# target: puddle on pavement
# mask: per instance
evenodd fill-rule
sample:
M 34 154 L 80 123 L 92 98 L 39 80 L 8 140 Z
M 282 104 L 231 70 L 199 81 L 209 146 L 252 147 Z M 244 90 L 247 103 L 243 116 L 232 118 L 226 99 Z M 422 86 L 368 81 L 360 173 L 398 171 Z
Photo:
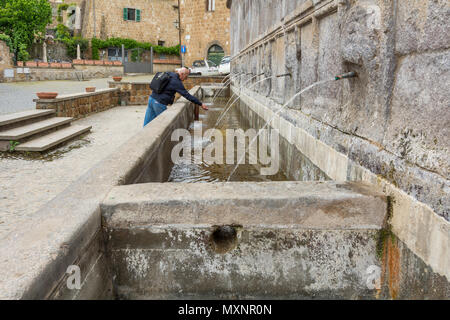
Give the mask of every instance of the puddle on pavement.
M 81 148 L 85 147 L 92 142 L 86 136 L 90 133 L 86 133 L 77 137 L 77 139 L 72 141 L 68 141 L 63 144 L 58 145 L 51 149 L 43 152 L 16 151 L 8 152 L 0 152 L 0 159 L 19 160 L 44 161 L 45 162 L 55 161 L 53 160 L 59 159 L 69 154 L 72 150 Z

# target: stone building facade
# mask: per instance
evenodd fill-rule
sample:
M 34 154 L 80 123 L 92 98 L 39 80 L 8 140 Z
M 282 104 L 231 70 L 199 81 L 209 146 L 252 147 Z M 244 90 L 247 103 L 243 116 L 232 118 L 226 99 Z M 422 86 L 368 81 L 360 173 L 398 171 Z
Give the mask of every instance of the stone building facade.
M 73 19 L 79 21 L 79 25 L 80 29 L 75 29 L 82 37 L 90 39 L 94 37 L 104 39 L 113 37 L 128 38 L 143 42 L 149 42 L 156 45 L 160 44 L 168 47 L 177 45 L 179 42 L 179 31 L 177 26 L 178 16 L 178 0 L 117 0 L 113 1 L 103 0 L 71 0 L 70 4 L 74 3 L 78 8 L 80 17 Z M 62 22 L 67 23 L 67 13 L 64 13 Z M 61 1 L 53 1 L 55 9 Z M 54 8 L 54 21 L 56 18 L 56 12 Z
M 188 48 L 184 56 L 184 65 L 191 66 L 194 60 L 212 58 L 215 62 L 220 61 L 220 56 L 230 55 L 230 11 L 226 5 L 226 0 L 116 0 L 112 1 L 102 0 L 72 0 L 69 5 L 76 4 L 69 10 L 63 11 L 61 15 L 64 24 L 68 26 L 68 12 L 74 10 L 75 15 L 71 18 L 74 26 L 74 33 L 80 35 L 84 38 L 90 39 L 94 37 L 104 39 L 114 37 L 129 38 L 139 41 L 170 47 L 180 43 Z M 58 0 L 49 0 L 53 7 L 53 23 L 49 26 L 56 29 L 58 15 L 57 8 L 62 2 Z
M 208 52 L 221 47 L 224 55 L 230 55 L 230 11 L 226 5 L 226 0 L 180 0 L 181 32 L 181 44 L 186 46 L 186 52 L 183 57 L 183 62 L 185 66 L 192 66 L 193 60 L 206 59 L 208 56 Z

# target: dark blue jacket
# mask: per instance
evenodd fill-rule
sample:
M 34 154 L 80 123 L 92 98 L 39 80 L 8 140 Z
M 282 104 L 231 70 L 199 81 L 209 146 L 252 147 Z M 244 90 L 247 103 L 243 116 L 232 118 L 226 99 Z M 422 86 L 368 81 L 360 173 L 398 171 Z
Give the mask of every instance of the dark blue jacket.
M 152 92 L 151 97 L 160 103 L 164 105 L 174 104 L 173 103 L 175 96 L 176 91 L 188 100 L 198 105 L 202 105 L 202 102 L 195 97 L 190 94 L 185 88 L 177 73 L 173 72 L 169 72 L 170 80 L 163 92 L 159 94 L 155 92 Z

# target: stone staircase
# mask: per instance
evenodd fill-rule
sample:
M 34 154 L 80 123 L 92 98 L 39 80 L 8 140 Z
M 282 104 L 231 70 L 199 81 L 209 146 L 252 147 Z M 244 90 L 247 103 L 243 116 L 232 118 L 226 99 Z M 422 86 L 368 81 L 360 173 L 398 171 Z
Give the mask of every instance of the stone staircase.
M 49 110 L 32 110 L 10 114 L 0 116 L 0 151 L 7 151 L 10 147 L 10 141 L 16 141 L 20 143 L 14 149 L 18 151 L 45 151 L 55 146 L 91 130 L 91 126 L 70 125 L 74 118 L 68 117 L 55 117 L 55 110 L 51 109 Z

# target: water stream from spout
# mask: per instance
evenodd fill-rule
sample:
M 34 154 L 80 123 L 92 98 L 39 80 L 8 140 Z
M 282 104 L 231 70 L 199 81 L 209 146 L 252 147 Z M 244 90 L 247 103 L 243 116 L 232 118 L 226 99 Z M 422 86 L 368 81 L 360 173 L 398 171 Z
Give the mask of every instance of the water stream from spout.
M 213 104 L 216 99 L 222 92 L 231 82 L 233 80 L 237 77 L 239 76 L 246 75 L 244 74 L 237 74 L 239 75 L 230 76 L 223 84 L 223 79 L 221 83 L 222 87 L 219 91 L 218 90 L 214 96 L 213 95 L 212 104 Z M 225 80 L 227 78 L 226 76 Z
M 330 79 L 324 80 L 316 82 L 305 88 L 300 91 L 293 96 L 283 105 L 277 110 L 274 114 L 258 132 L 256 136 L 249 142 L 249 151 L 251 146 L 263 131 L 272 121 L 283 109 L 297 97 L 316 86 L 326 83 L 326 82 L 335 81 L 335 80 L 336 79 L 332 78 Z M 245 152 L 244 155 L 240 158 L 232 171 L 228 177 L 227 182 L 229 182 L 234 173 L 242 160 L 243 160 L 245 156 Z
M 218 125 L 230 109 L 236 101 L 240 98 L 240 94 L 236 95 L 236 93 L 230 98 L 230 102 L 234 95 L 236 97 L 232 102 L 230 105 L 226 106 L 225 107 L 224 111 L 219 117 L 214 127 L 217 127 Z M 272 76 L 259 80 L 253 84 L 247 89 L 249 89 L 253 88 L 255 85 L 265 80 L 276 77 L 277 76 Z M 240 88 L 241 88 L 251 80 L 258 76 L 258 75 L 253 77 L 240 86 Z

